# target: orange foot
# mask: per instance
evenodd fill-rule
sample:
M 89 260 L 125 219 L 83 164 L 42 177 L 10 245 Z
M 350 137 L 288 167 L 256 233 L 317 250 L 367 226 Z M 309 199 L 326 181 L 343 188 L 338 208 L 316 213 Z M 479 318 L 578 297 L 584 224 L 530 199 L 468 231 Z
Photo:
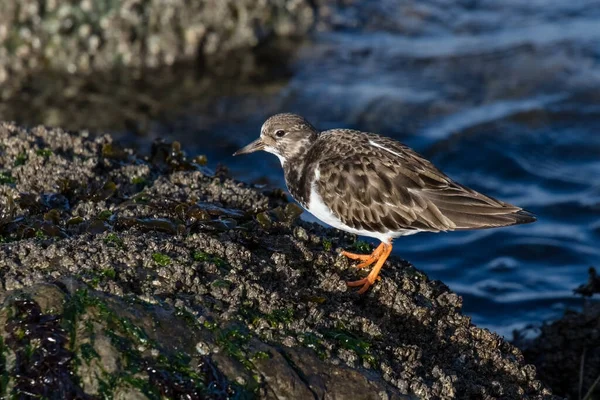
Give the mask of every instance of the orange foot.
M 383 242 L 370 254 L 366 255 L 351 253 L 344 250 L 341 254 L 353 260 L 358 260 L 363 261 L 356 266 L 356 268 L 363 268 L 369 266 L 379 258 L 384 248 L 384 244 Z
M 355 281 L 347 282 L 347 286 L 354 287 L 362 286 L 358 292 L 359 294 L 363 294 L 378 278 L 379 273 L 383 265 L 389 256 L 392 250 L 392 243 L 387 244 L 382 242 L 370 255 L 360 255 L 344 252 L 341 253 L 349 258 L 362 260 L 363 262 L 357 266 L 358 269 L 370 265 L 374 262 L 377 261 L 374 267 L 367 277 L 363 279 Z

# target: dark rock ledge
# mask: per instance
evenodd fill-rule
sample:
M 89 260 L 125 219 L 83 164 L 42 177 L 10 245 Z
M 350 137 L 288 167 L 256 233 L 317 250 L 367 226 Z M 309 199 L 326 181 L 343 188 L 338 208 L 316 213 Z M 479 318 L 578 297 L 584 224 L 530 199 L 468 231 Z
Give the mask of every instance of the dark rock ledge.
M 476 327 L 461 312 L 461 298 L 402 260 L 392 259 L 384 269 L 382 279 L 363 297 L 348 289 L 343 281 L 361 275 L 337 252 L 342 247 L 368 251 L 368 246 L 351 236 L 300 221 L 296 207 L 286 201 L 281 191 L 262 191 L 229 178 L 225 170 L 213 173 L 202 166 L 202 158 L 187 161 L 177 145 L 156 144 L 148 160 L 113 145 L 109 136 L 91 140 L 82 135 L 40 127 L 28 130 L 4 123 L 0 127 L 0 340 L 0 396 L 59 398 L 157 398 L 420 399 L 554 399 L 537 377 L 534 366 L 526 365 L 520 350 L 493 333 Z
M 540 378 L 551 386 L 555 393 L 570 399 L 600 399 L 600 303 L 592 299 L 585 299 L 583 309 L 579 311 L 568 310 L 560 320 L 545 324 L 538 329 L 538 335 L 533 339 L 527 339 L 526 331 L 516 332 L 514 343 L 521 348 L 527 361 L 533 363 L 537 366 Z M 595 268 L 590 267 L 588 282 L 574 290 L 577 294 L 590 298 L 594 295 L 600 293 L 600 279 Z

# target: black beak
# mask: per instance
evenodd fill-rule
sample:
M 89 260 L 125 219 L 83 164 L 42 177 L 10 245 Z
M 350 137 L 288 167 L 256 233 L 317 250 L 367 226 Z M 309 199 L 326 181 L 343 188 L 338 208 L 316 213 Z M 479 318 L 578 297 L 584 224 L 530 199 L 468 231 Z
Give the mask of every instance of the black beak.
M 234 156 L 251 153 L 256 151 L 263 150 L 265 146 L 260 137 L 258 139 L 252 142 L 246 146 L 235 152 L 233 155 Z

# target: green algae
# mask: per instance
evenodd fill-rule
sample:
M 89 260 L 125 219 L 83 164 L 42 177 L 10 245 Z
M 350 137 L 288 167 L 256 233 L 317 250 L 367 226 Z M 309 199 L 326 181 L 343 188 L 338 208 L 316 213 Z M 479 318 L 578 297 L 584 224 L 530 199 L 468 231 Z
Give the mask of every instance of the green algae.
M 139 204 L 149 204 L 151 199 L 147 193 L 143 191 L 142 191 L 133 196 L 131 199 L 134 203 Z
M 294 319 L 294 314 L 293 309 L 289 308 L 283 309 L 277 309 L 270 313 L 265 315 L 265 319 L 269 322 L 272 327 L 276 327 L 280 324 L 278 323 L 287 324 L 291 323 Z
M 82 357 L 87 363 L 91 362 L 91 360 L 100 358 L 99 354 L 98 354 L 91 343 L 84 343 L 80 345 L 79 350 Z
M 114 143 L 107 143 L 102 146 L 101 153 L 102 157 L 118 161 L 126 161 L 129 155 L 124 150 L 124 149 Z
M 165 267 L 163 266 L 168 266 L 171 262 L 171 258 L 168 256 L 164 254 L 160 253 L 153 253 L 152 255 L 152 259 L 159 265 Z
M 25 164 L 28 159 L 27 155 L 24 153 L 19 153 L 21 154 L 17 155 L 13 164 L 14 167 L 20 166 Z
M 201 326 L 198 322 L 196 316 L 192 313 L 184 308 L 180 307 L 175 307 L 175 311 L 174 314 L 179 318 L 180 318 L 185 321 L 187 326 L 191 328 L 196 328 Z
M 171 355 L 160 353 L 154 358 L 147 355 L 153 353 L 144 350 L 149 349 L 161 350 L 159 344 L 150 338 L 144 330 L 128 318 L 119 316 L 100 298 L 90 295 L 87 289 L 78 289 L 65 304 L 63 324 L 69 332 L 71 345 L 77 344 L 78 326 L 85 314 L 90 315 L 85 317 L 88 324 L 88 334 L 93 340 L 96 321 L 101 322 L 105 327 L 103 331 L 124 361 L 121 364 L 124 370 L 114 373 L 102 373 L 98 376 L 100 393 L 102 398 L 112 398 L 116 390 L 124 385 L 135 389 L 152 399 L 161 400 L 170 392 L 186 393 L 194 398 L 206 398 L 210 393 L 210 385 L 206 382 L 209 377 L 191 367 L 193 358 L 181 351 Z M 93 359 L 99 357 L 92 343 L 87 342 L 78 346 L 77 353 L 82 360 L 89 363 Z M 229 333 L 229 342 L 242 340 L 242 336 Z
M 113 196 L 116 193 L 117 187 L 115 183 L 111 181 L 107 181 L 103 186 L 95 191 L 91 197 L 93 201 L 97 201 L 107 200 Z
M 107 221 L 112 217 L 113 213 L 109 210 L 104 210 L 97 215 L 97 219 L 104 221 Z
M 123 248 L 125 247 L 123 241 L 117 234 L 113 233 L 109 233 L 104 239 L 104 243 L 116 246 L 116 247 Z
M 327 252 L 331 251 L 332 247 L 332 241 L 325 238 L 324 237 L 322 241 L 323 245 L 323 249 Z
M 272 220 L 270 217 L 267 212 L 262 212 L 256 215 L 256 217 L 257 221 L 263 229 L 268 230 L 272 227 Z
M 269 359 L 271 358 L 271 354 L 268 353 L 264 351 L 257 351 L 253 353 L 251 357 L 251 361 L 255 361 Z
M 149 184 L 148 180 L 144 177 L 134 177 L 132 178 L 131 179 L 131 183 L 137 185 L 143 186 L 147 186 Z
M 216 342 L 224 352 L 235 359 L 243 365 L 245 369 L 252 370 L 254 365 L 250 362 L 244 349 L 250 339 L 250 335 L 245 327 L 235 326 L 218 332 L 218 333 Z
M 205 320 L 202 324 L 203 327 L 211 331 L 213 331 L 217 329 L 218 328 L 218 324 L 217 323 L 213 321 Z
M 0 172 L 0 184 L 15 184 L 16 182 L 16 180 L 12 175 L 10 171 L 2 171 L 4 172 Z
M 115 269 L 111 267 L 109 267 L 102 269 L 100 272 L 102 276 L 108 279 L 115 279 L 116 275 L 116 273 Z
M 67 226 L 77 225 L 83 223 L 84 221 L 84 219 L 82 217 L 78 216 L 71 218 L 70 219 L 66 221 Z
M 229 288 L 234 284 L 230 281 L 225 279 L 219 279 L 212 282 L 211 285 L 218 288 Z
M 366 242 L 361 240 L 356 240 L 351 246 L 352 249 L 358 251 L 358 252 L 367 254 L 371 252 L 371 248 L 370 244 Z
M 192 254 L 192 258 L 194 261 L 201 262 L 209 262 L 215 264 L 218 268 L 224 267 L 228 265 L 227 261 L 226 261 L 221 258 L 217 256 L 214 256 L 204 252 L 200 251 L 194 251 Z
M 302 334 L 299 341 L 307 348 L 312 349 L 317 355 L 321 360 L 325 360 L 327 357 L 327 353 L 326 348 L 321 338 L 312 332 L 307 332 Z
M 346 350 L 350 350 L 356 353 L 362 361 L 366 361 L 371 365 L 376 365 L 376 358 L 369 352 L 372 346 L 371 343 L 348 331 L 339 329 L 330 329 L 322 332 L 324 337 L 332 340 L 338 345 Z
M 41 148 L 43 149 L 38 149 L 36 152 L 37 155 L 42 157 L 47 158 L 54 154 L 52 150 L 48 148 Z

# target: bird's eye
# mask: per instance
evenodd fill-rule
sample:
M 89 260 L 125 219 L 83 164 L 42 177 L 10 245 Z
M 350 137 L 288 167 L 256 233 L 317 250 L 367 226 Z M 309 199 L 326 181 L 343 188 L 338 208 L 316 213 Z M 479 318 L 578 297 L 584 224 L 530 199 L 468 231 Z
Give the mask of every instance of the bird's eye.
M 278 137 L 282 137 L 284 136 L 286 132 L 285 131 L 280 129 L 275 132 L 275 135 Z

